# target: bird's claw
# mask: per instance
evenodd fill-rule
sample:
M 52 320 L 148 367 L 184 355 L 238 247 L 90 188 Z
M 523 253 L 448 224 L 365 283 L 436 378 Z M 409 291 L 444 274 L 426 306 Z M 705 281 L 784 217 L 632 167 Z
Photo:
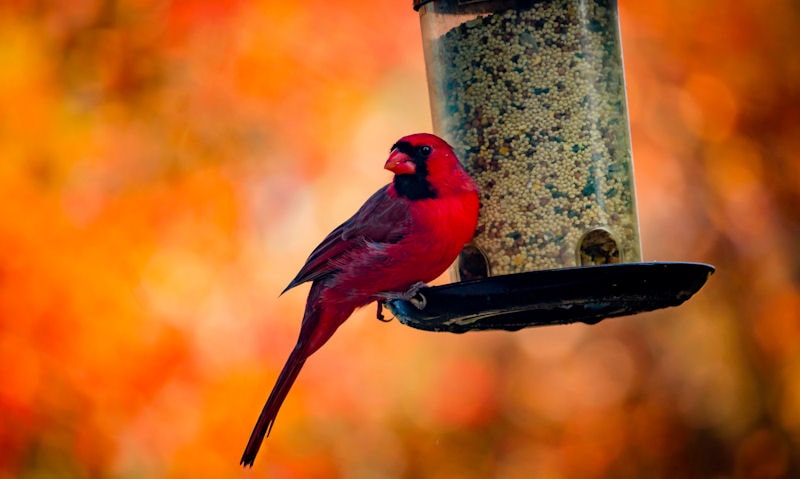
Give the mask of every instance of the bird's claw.
M 427 304 L 427 298 L 419 292 L 428 285 L 420 281 L 413 284 L 404 294 L 406 299 L 414 305 L 417 309 L 421 310 L 425 308 Z
M 379 315 L 378 319 L 381 319 L 380 308 L 382 308 L 381 303 L 387 300 L 393 300 L 398 299 L 407 301 L 414 305 L 416 308 L 421 310 L 425 308 L 427 304 L 427 300 L 425 296 L 420 293 L 420 290 L 428 286 L 423 282 L 419 281 L 411 285 L 411 287 L 406 291 L 401 293 L 395 292 L 384 292 L 380 294 L 381 300 L 379 300 Z
M 382 312 L 384 304 L 384 300 L 378 300 L 377 303 L 377 310 L 376 317 L 379 321 L 384 322 L 390 322 L 395 318 L 393 317 L 388 319 L 384 316 Z
M 407 300 L 417 308 L 417 309 L 422 310 L 427 306 L 427 300 L 425 296 L 419 293 L 417 293 L 412 297 Z
M 405 299 L 410 300 L 414 297 L 418 295 L 419 291 L 428 286 L 424 282 L 418 281 L 410 286 L 410 288 L 404 293 Z

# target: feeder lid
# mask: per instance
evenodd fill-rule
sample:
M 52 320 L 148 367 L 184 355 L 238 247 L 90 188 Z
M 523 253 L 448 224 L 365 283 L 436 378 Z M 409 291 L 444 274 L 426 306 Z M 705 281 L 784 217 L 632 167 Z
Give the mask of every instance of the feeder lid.
M 432 1 L 433 0 L 413 0 L 413 8 L 418 11 L 423 5 Z
M 654 262 L 650 263 L 626 263 L 546 270 L 499 276 L 421 289 L 418 294 L 424 297 L 425 306 L 421 310 L 409 300 L 388 300 L 385 304 L 403 324 L 422 330 L 461 333 L 474 330 L 505 330 L 514 331 L 528 327 L 564 324 L 579 322 L 594 324 L 606 318 L 629 315 L 682 304 L 701 288 L 715 269 L 712 265 L 697 263 Z
M 514 8 L 520 6 L 529 8 L 533 2 L 530 0 L 501 0 L 498 5 L 498 0 L 413 0 L 413 7 L 417 12 L 423 6 L 429 3 L 437 2 L 437 10 L 450 11 L 456 6 L 461 13 L 472 11 L 479 12 L 496 11 L 501 5 L 505 8 Z

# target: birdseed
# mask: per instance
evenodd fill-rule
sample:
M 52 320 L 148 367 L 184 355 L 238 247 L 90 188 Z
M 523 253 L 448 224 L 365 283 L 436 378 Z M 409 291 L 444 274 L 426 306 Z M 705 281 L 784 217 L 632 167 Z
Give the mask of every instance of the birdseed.
M 468 248 L 460 260 L 461 279 L 571 266 L 640 261 L 640 251 L 623 74 L 615 3 L 607 0 L 556 0 L 533 2 L 530 9 L 505 11 L 478 16 L 459 25 L 428 44 L 434 121 L 437 132 L 448 139 L 481 188 L 481 214 L 473 248 Z M 489 271 L 473 269 L 472 264 Z

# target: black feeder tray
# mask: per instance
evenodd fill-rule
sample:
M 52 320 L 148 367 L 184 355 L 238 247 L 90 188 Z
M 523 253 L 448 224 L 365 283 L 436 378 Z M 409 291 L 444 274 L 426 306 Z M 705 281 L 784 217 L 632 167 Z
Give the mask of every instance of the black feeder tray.
M 529 327 L 576 323 L 595 324 L 606 318 L 630 315 L 682 304 L 700 289 L 716 269 L 709 264 L 682 262 L 646 262 L 642 263 L 626 263 L 544 270 L 498 276 L 421 289 L 417 295 L 424 297 L 424 301 L 388 300 L 384 303 L 400 322 L 408 326 L 426 331 L 460 333 L 478 330 L 503 330 L 514 331 Z M 425 303 L 421 310 L 414 303 Z

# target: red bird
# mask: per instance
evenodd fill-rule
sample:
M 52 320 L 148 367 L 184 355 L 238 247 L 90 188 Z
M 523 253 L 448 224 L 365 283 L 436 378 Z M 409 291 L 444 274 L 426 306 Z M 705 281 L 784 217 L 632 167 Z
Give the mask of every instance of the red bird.
M 477 185 L 462 167 L 449 144 L 435 135 L 420 133 L 401 138 L 392 147 L 384 168 L 394 173 L 393 181 L 373 194 L 353 216 L 331 232 L 310 255 L 305 264 L 283 292 L 307 281 L 312 282 L 298 340 L 285 365 L 258 419 L 240 462 L 244 466 L 252 466 L 264 437 L 269 434 L 281 405 L 307 358 L 321 347 L 356 308 L 391 297 L 412 297 L 421 284 L 433 280 L 446 270 L 473 235 L 477 224 L 479 202 Z

